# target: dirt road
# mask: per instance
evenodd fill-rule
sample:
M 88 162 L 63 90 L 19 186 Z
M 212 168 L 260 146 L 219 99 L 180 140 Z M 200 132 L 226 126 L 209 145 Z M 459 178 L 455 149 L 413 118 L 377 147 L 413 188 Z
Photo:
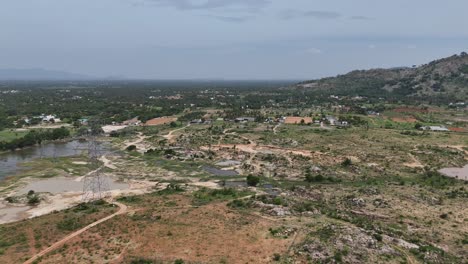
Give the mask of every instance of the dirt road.
M 162 137 L 168 140 L 169 143 L 173 143 L 175 138 L 175 135 L 174 137 L 173 133 L 178 131 L 183 130 L 191 125 L 189 123 L 187 126 L 180 128 L 170 131 L 167 135 L 163 135 Z
M 30 264 L 37 260 L 39 258 L 57 249 L 67 242 L 68 241 L 75 237 L 80 235 L 85 232 L 89 229 L 102 223 L 118 215 L 126 213 L 128 211 L 128 207 L 126 205 L 116 202 L 112 203 L 120 207 L 119 211 L 115 213 L 90 224 L 83 228 L 74 232 L 73 233 L 68 235 L 64 238 L 59 241 L 56 242 L 49 247 L 43 250 L 29 259 L 28 261 L 24 262 L 24 264 Z

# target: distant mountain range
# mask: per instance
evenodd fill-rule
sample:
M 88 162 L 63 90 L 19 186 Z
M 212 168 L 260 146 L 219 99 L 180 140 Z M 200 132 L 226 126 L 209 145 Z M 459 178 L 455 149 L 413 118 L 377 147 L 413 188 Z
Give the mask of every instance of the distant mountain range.
M 0 80 L 79 80 L 92 79 L 96 79 L 95 77 L 79 74 L 61 71 L 48 70 L 39 68 L 32 68 L 30 69 L 0 69 Z
M 304 89 L 339 95 L 355 95 L 381 97 L 387 96 L 396 98 L 409 97 L 446 99 L 455 100 L 468 100 L 468 54 L 464 52 L 459 55 L 454 55 L 450 57 L 437 60 L 431 62 L 420 66 L 406 67 L 401 67 L 386 69 L 357 70 L 343 75 L 327 78 L 302 82 L 295 86 L 299 89 Z

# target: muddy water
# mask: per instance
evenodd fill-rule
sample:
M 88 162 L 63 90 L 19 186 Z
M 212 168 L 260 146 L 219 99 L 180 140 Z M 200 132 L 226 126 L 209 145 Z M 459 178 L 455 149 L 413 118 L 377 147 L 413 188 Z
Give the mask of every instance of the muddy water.
M 0 181 L 4 178 L 16 174 L 20 169 L 20 163 L 27 162 L 39 158 L 67 157 L 81 154 L 82 153 L 87 150 L 88 144 L 86 141 L 81 141 L 75 140 L 68 142 L 54 142 L 45 144 L 40 146 L 36 146 L 15 151 L 0 154 Z M 109 151 L 109 146 L 102 143 L 101 148 L 104 153 Z
M 17 195 L 27 194 L 29 190 L 33 190 L 36 192 L 47 192 L 52 194 L 56 194 L 68 192 L 81 192 L 83 189 L 83 182 L 68 178 L 53 178 L 49 179 L 31 182 L 29 183 L 17 192 Z M 107 184 L 106 189 L 111 190 L 124 190 L 129 189 L 129 185 L 124 183 L 118 183 L 113 179 L 109 177 L 102 177 L 103 181 Z
M 239 174 L 235 171 L 231 170 L 222 170 L 212 167 L 208 166 L 204 166 L 203 169 L 207 172 L 213 175 L 218 176 L 236 176 Z
M 468 181 L 468 164 L 461 168 L 444 168 L 438 171 L 442 174 L 449 177 L 456 178 L 462 180 Z

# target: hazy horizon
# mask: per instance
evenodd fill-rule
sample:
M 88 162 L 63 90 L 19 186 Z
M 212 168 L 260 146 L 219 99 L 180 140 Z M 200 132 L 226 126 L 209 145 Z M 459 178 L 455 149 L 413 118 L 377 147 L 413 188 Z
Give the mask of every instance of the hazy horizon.
M 137 80 L 306 80 L 343 74 L 355 69 L 384 68 L 418 65 L 468 50 L 468 33 L 459 29 L 462 25 L 468 23 L 468 17 L 464 14 L 468 6 L 468 2 L 460 0 L 445 2 L 430 0 L 376 2 L 371 0 L 341 1 L 273 0 L 91 0 L 71 1 L 47 0 L 40 1 L 23 0 L 4 0 L 0 6 L 0 26 L 3 36 L 0 46 L 0 69 L 43 69 L 84 75 L 99 79 L 110 77 Z

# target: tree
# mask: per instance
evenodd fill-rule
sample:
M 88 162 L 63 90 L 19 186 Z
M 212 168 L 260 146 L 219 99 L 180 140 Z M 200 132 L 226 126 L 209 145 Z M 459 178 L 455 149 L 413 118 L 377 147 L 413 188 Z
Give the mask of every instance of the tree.
M 348 166 L 352 165 L 352 163 L 351 159 L 347 158 L 340 164 L 344 167 L 350 167 Z
M 252 175 L 248 175 L 246 179 L 246 181 L 248 185 L 248 186 L 252 186 L 254 187 L 258 185 L 260 181 L 260 177 Z

